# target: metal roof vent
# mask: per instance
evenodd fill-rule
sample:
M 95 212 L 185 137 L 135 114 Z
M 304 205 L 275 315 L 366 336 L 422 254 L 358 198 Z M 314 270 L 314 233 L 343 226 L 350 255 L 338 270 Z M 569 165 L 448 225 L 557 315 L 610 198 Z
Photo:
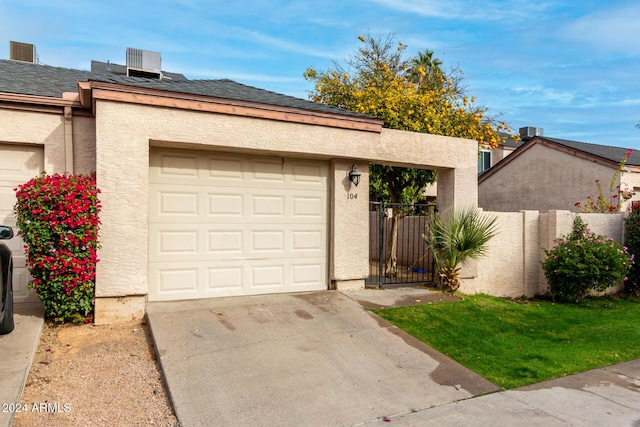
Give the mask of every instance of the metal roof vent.
M 523 127 L 519 129 L 519 133 L 522 140 L 527 140 L 532 138 L 536 136 L 543 136 L 544 134 L 544 129 L 542 128 L 533 127 L 527 126 L 528 127 Z
M 13 41 L 10 41 L 10 60 L 26 62 L 35 63 L 36 57 L 35 45 L 32 44 Z
M 126 58 L 127 76 L 132 77 L 140 77 L 156 79 L 162 79 L 161 66 L 161 53 L 127 47 Z

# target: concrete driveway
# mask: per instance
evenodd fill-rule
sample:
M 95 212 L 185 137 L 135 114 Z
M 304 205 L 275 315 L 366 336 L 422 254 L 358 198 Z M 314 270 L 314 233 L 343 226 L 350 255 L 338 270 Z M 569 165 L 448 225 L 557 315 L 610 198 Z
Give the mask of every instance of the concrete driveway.
M 445 300 L 451 298 L 422 289 L 405 289 L 369 290 L 341 293 L 335 291 L 148 304 L 148 318 L 175 411 L 182 427 L 205 426 L 315 426 L 374 425 L 460 427 L 511 426 L 640 426 L 640 359 L 539 383 L 517 389 L 504 391 L 368 312 L 361 307 L 386 307 Z
M 335 291 L 212 299 L 148 304 L 147 315 L 176 414 L 182 426 L 228 425 L 239 426 L 326 426 L 357 425 L 450 403 L 499 390 L 496 386 L 369 313 L 353 298 Z

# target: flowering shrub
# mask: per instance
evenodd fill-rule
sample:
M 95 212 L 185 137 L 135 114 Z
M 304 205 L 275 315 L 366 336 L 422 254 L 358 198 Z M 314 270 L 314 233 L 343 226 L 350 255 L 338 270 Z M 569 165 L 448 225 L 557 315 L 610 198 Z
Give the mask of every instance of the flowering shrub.
M 632 149 L 628 149 L 618 166 L 612 178 L 609 188 L 609 195 L 606 196 L 599 179 L 595 180 L 598 190 L 598 196 L 594 198 L 593 196 L 588 196 L 584 204 L 576 201 L 575 206 L 581 209 L 581 213 L 614 213 L 619 212 L 626 201 L 632 198 L 635 193 L 630 190 L 623 190 L 620 185 L 616 186 L 617 180 L 624 166 L 632 153 Z
M 30 287 L 35 289 L 44 306 L 46 317 L 57 322 L 89 323 L 93 319 L 94 303 L 95 266 L 98 261 L 97 254 L 100 204 L 94 175 L 42 175 L 16 188 L 17 202 L 15 208 L 19 233 L 24 240 L 29 272 L 33 278 Z
M 549 285 L 549 293 L 553 300 L 568 302 L 577 302 L 588 294 L 591 290 L 602 291 L 620 281 L 627 279 L 626 275 L 633 263 L 634 256 L 629 254 L 627 248 L 609 238 L 590 232 L 580 216 L 576 216 L 573 226 L 573 231 L 568 235 L 555 240 L 556 244 L 551 250 L 544 249 L 546 256 L 542 262 L 542 266 Z
M 630 253 L 635 256 L 640 255 L 640 209 L 633 209 L 630 215 L 625 220 L 625 243 L 628 247 Z M 628 279 L 625 283 L 625 292 L 632 295 L 640 296 L 640 264 L 634 264 L 629 272 Z

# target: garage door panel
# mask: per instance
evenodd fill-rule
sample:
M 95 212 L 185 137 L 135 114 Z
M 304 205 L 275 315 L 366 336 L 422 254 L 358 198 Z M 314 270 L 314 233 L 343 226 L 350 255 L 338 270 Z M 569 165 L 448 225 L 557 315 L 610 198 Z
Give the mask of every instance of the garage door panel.
M 236 261 L 236 263 L 226 263 L 222 265 L 207 267 L 207 287 L 204 292 L 203 296 L 233 296 L 245 294 L 243 287 L 243 283 L 245 283 L 246 271 L 247 269 L 243 261 Z
M 305 290 L 308 288 L 315 288 L 322 285 L 320 282 L 323 277 L 322 271 L 323 265 L 319 262 L 312 262 L 307 264 L 299 263 L 292 266 L 292 283 L 294 288 L 304 288 Z
M 234 229 L 227 226 L 219 230 L 207 230 L 207 240 L 208 244 L 207 249 L 207 254 L 219 257 L 226 256 L 224 255 L 236 257 L 243 255 L 243 248 L 247 246 L 244 242 L 244 238 L 245 232 L 241 229 Z
M 13 185 L 21 184 L 38 175 L 43 170 L 43 152 L 42 147 L 33 146 L 0 145 L 0 180 L 5 181 L 13 182 Z
M 292 216 L 297 217 L 305 217 L 324 218 L 326 214 L 325 210 L 326 200 L 322 197 L 296 196 L 294 195 L 292 199 L 293 203 L 292 210 Z
M 25 146 L 5 144 L 0 144 L 0 224 L 14 227 L 14 231 L 17 235 L 16 223 L 13 210 L 16 200 L 14 188 L 39 175 L 43 170 L 43 149 L 39 146 Z M 13 252 L 14 271 L 13 276 L 14 301 L 18 303 L 36 301 L 39 299 L 33 290 L 26 290 L 31 279 L 26 266 L 26 258 L 24 254 L 22 239 L 16 235 L 13 239 L 3 241 Z
M 258 184 L 268 183 L 269 187 L 278 187 L 286 183 L 286 172 L 283 160 L 279 158 L 265 158 L 263 159 L 259 159 L 247 160 L 250 162 L 252 174 L 250 176 L 252 182 Z
M 151 149 L 149 236 L 150 300 L 182 299 L 327 289 L 328 279 L 327 234 L 328 220 L 328 165 L 322 162 L 210 152 L 206 153 L 185 152 L 181 150 Z M 190 173 L 176 173 L 174 169 L 193 166 L 189 159 L 195 159 L 198 178 L 195 182 Z M 156 158 L 163 155 L 165 172 L 154 171 L 162 163 Z
M 175 182 L 176 180 L 191 181 L 198 181 L 198 157 L 194 154 L 185 154 L 187 153 L 176 154 L 160 153 L 153 165 L 157 167 L 152 168 L 153 177 L 157 181 L 162 178 L 168 182 Z
M 200 196 L 198 193 L 184 193 L 164 192 L 160 194 L 160 209 L 159 213 L 162 215 L 183 216 L 185 215 L 196 216 L 198 215 L 198 208 Z
M 182 231 L 170 230 L 163 230 L 158 233 L 159 241 L 158 247 L 161 253 L 167 255 L 179 255 L 194 256 L 198 254 L 198 230 L 186 230 Z
M 327 239 L 324 230 L 318 229 L 314 230 L 305 228 L 305 229 L 292 230 L 291 235 L 291 246 L 292 250 L 299 254 L 301 252 L 308 252 L 321 253 L 324 247 L 323 242 Z
M 318 189 L 322 192 L 326 185 L 326 166 L 322 165 L 308 163 L 296 162 L 294 161 L 292 165 L 292 181 L 297 187 L 301 186 Z
M 263 256 L 268 255 L 273 256 L 282 255 L 285 251 L 285 232 L 282 230 L 253 230 L 251 233 L 251 245 L 250 250 L 253 255 L 260 254 Z
M 207 174 L 211 185 L 212 184 L 231 184 L 240 185 L 244 180 L 244 166 L 241 158 L 237 157 L 218 158 L 212 157 L 207 157 Z
M 14 302 L 29 302 L 38 300 L 37 295 L 32 295 L 36 292 L 33 290 L 27 290 L 27 287 L 30 282 L 31 278 L 26 266 L 18 267 L 14 264 L 13 280 L 13 284 Z
M 202 261 L 214 259 L 222 260 L 276 258 L 296 258 L 319 257 L 325 254 L 327 236 L 326 230 L 319 226 L 313 227 L 306 225 L 290 225 L 285 230 L 277 224 L 260 225 L 255 223 L 251 228 L 236 228 L 227 224 L 210 224 L 207 229 L 195 229 L 192 224 L 182 223 L 167 225 L 150 225 L 150 262 L 161 262 L 197 260 Z
M 209 216 L 218 217 L 231 217 L 242 218 L 244 214 L 244 205 L 245 207 L 244 199 L 240 194 L 210 193 L 207 195 L 208 201 L 208 207 L 207 212 Z
M 272 195 L 254 195 L 251 199 L 251 216 L 256 218 L 265 217 L 276 217 L 283 218 L 285 215 L 285 195 Z
M 285 265 L 259 265 L 259 263 L 253 263 L 250 267 L 252 277 L 251 280 L 252 288 L 260 293 L 273 292 L 277 292 L 279 289 L 284 287 L 285 279 Z
M 198 284 L 201 283 L 202 275 L 202 266 L 196 262 L 182 262 L 178 263 L 165 263 L 150 271 L 150 284 L 157 289 L 159 294 L 171 297 L 178 296 L 191 295 L 192 298 L 196 298 L 198 294 Z
M 13 211 L 13 207 L 16 201 L 15 193 L 13 190 L 14 186 L 12 186 L 10 182 L 0 182 L 0 224 L 14 227 L 16 222 Z

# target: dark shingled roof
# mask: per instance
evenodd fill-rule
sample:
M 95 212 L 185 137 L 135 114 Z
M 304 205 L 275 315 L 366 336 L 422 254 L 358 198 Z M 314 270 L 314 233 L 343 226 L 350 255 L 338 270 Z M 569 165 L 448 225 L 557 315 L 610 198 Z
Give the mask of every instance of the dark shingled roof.
M 190 80 L 178 73 L 162 72 L 164 78 L 158 79 L 126 76 L 126 67 L 121 65 L 92 61 L 92 72 L 9 60 L 0 60 L 0 92 L 61 98 L 63 92 L 78 92 L 77 81 L 96 81 L 166 91 L 205 96 L 307 110 L 316 112 L 337 114 L 364 118 L 368 116 L 343 109 L 241 84 L 228 79 L 212 80 Z
M 562 139 L 545 137 L 540 138 L 571 148 L 617 163 L 621 161 L 627 152 L 627 148 L 601 145 L 595 144 Z M 640 166 L 640 151 L 633 151 L 626 164 L 636 166 Z
M 520 141 L 515 151 L 502 159 L 490 168 L 486 170 L 479 175 L 479 183 L 495 173 L 518 156 L 527 150 L 531 146 L 530 142 L 534 144 L 538 143 L 557 144 L 586 154 L 592 156 L 607 160 L 615 164 L 619 164 L 626 154 L 628 150 L 627 148 L 608 146 L 582 142 L 542 136 L 536 136 L 525 141 Z M 640 151 L 633 150 L 625 165 L 634 166 L 640 166 Z
M 63 68 L 24 62 L 8 60 L 0 60 L 0 92 L 61 98 L 63 92 L 78 92 L 77 82 L 82 81 L 87 81 L 92 73 L 85 71 Z

